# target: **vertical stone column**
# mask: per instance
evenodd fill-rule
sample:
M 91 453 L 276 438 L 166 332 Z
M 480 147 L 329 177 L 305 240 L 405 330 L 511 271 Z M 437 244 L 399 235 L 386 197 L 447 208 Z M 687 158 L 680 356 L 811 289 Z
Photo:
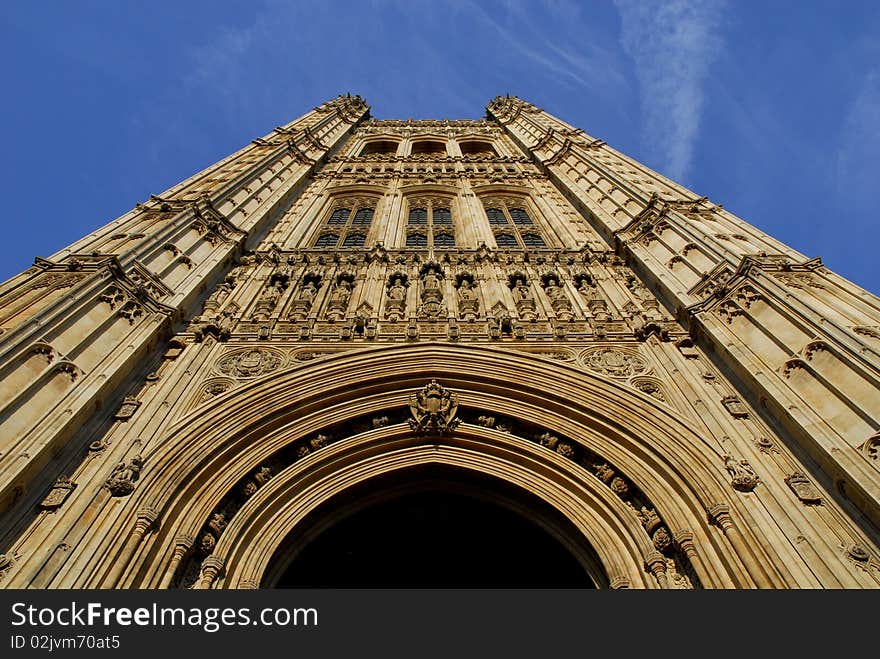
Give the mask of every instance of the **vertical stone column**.
M 168 589 L 170 586 L 182 562 L 194 544 L 195 538 L 190 535 L 180 535 L 175 540 L 175 545 L 170 562 L 159 586 L 160 589 Z
M 118 556 L 111 571 L 105 581 L 108 587 L 116 587 L 129 562 L 149 530 L 153 528 L 158 519 L 159 513 L 155 508 L 146 507 L 139 510 L 134 527 L 121 552 Z
M 625 577 L 621 576 L 617 576 L 610 581 L 609 585 L 611 589 L 630 589 L 631 585 L 629 579 Z
M 733 522 L 730 512 L 730 505 L 718 503 L 710 506 L 707 510 L 709 521 L 720 528 L 738 556 L 743 562 L 749 575 L 757 587 L 770 588 L 775 587 L 763 567 L 756 559 L 754 554 Z
M 669 589 L 668 578 L 666 572 L 667 567 L 665 557 L 660 553 L 655 551 L 648 554 L 645 558 L 645 568 L 654 575 L 661 589 Z
M 195 584 L 194 589 L 211 589 L 215 581 L 223 572 L 225 565 L 224 560 L 214 555 L 210 555 L 202 562 L 200 577 L 197 583 Z
M 676 545 L 683 553 L 703 583 L 710 583 L 711 581 L 706 566 L 696 548 L 693 538 L 693 533 L 685 530 L 681 530 L 673 534 L 673 540 Z

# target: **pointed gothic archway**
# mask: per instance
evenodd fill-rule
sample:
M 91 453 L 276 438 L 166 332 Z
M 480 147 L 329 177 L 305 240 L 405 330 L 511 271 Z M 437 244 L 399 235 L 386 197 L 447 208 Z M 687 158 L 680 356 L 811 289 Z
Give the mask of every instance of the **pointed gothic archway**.
M 708 587 L 780 583 L 783 577 L 762 567 L 760 540 L 744 525 L 736 526 L 737 507 L 725 482 L 721 456 L 670 409 L 618 382 L 526 354 L 469 346 L 424 343 L 354 350 L 266 377 L 223 395 L 179 422 L 145 457 L 149 468 L 127 507 L 130 529 L 138 523 L 138 508 L 155 509 L 159 528 L 127 556 L 118 552 L 111 558 L 133 564 L 117 582 L 109 564 L 99 565 L 87 577 L 89 584 L 158 587 L 179 582 L 186 551 L 211 528 L 212 518 L 268 462 L 287 455 L 233 512 L 213 528 L 215 544 L 194 554 L 197 587 L 254 587 L 262 583 L 280 546 L 318 508 L 354 487 L 409 469 L 435 467 L 479 474 L 526 492 L 557 513 L 587 541 L 600 568 L 590 572 L 599 586 L 671 587 L 672 580 L 689 576 Z M 406 410 L 411 395 L 433 376 L 457 396 L 463 421 L 454 431 L 438 436 L 416 433 L 394 413 Z M 122 544 L 133 533 L 121 526 L 104 541 Z M 723 522 L 713 529 L 706 509 Z M 386 422 L 370 427 L 368 420 L 384 417 Z
M 261 579 L 260 588 L 274 587 L 485 588 L 523 587 L 528 588 L 593 588 L 598 584 L 607 585 L 608 579 L 585 537 L 563 516 L 526 491 L 472 471 L 427 466 L 395 472 L 388 478 L 375 478 L 319 506 L 281 543 Z

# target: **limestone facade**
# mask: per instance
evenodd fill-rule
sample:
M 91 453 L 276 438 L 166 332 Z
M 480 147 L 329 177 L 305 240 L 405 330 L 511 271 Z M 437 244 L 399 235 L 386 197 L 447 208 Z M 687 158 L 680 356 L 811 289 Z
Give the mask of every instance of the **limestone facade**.
M 378 499 L 393 493 L 373 483 L 431 467 L 505 484 L 504 495 L 482 485 L 482 496 L 536 517 L 566 545 L 601 588 L 876 588 L 880 579 L 880 299 L 712 203 L 520 98 L 498 97 L 489 103 L 485 119 L 473 121 L 373 120 L 363 99 L 343 95 L 318 107 L 31 267 L 0 288 L 0 588 L 271 588 L 305 541 L 304 521 L 356 486 Z

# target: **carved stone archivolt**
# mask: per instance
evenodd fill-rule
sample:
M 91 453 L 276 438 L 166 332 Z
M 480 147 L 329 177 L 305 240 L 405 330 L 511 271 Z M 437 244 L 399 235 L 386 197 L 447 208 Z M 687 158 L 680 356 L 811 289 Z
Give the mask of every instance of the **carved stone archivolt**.
M 276 370 L 281 367 L 284 362 L 284 355 L 279 351 L 262 347 L 237 351 L 221 358 L 217 363 L 216 367 L 218 371 L 228 376 L 241 379 L 258 377 Z
M 853 331 L 857 334 L 871 338 L 880 341 L 880 326 L 853 326 Z
M 114 416 L 116 420 L 126 421 L 133 417 L 136 412 L 141 405 L 141 402 L 135 396 L 126 396 L 124 399 L 122 404 Z
M 543 430 L 532 430 L 525 428 L 520 422 L 497 415 L 483 412 L 476 415 L 473 421 L 476 425 L 527 438 L 579 465 L 594 475 L 631 509 L 645 529 L 663 564 L 663 575 L 657 579 L 676 580 L 676 587 L 687 588 L 697 587 L 699 582 L 688 559 L 680 551 L 680 543 L 675 542 L 669 530 L 651 503 L 637 486 L 606 460 L 571 439 Z
M 575 361 L 576 357 L 575 353 L 569 349 L 564 347 L 537 347 L 519 346 L 514 349 L 519 351 L 537 356 L 546 359 L 563 362 L 571 362 Z
M 585 350 L 579 355 L 579 360 L 585 368 L 600 374 L 616 377 L 629 377 L 644 373 L 647 369 L 647 361 L 637 353 L 616 347 L 597 347 Z
M 722 398 L 721 402 L 730 414 L 735 418 L 749 418 L 749 410 L 740 399 L 738 396 L 730 395 Z

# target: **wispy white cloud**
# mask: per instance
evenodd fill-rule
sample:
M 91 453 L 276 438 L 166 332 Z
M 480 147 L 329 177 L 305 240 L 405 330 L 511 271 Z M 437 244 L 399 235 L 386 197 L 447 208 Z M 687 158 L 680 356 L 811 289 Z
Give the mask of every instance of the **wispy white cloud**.
M 493 32 L 500 50 L 516 55 L 511 61 L 526 61 L 543 70 L 548 77 L 567 87 L 581 90 L 586 94 L 603 93 L 617 95 L 627 84 L 618 60 L 613 53 L 599 43 L 600 30 L 591 30 L 581 15 L 581 7 L 575 2 L 556 0 L 543 6 L 537 11 L 517 0 L 508 0 L 499 7 L 470 0 L 466 3 L 472 16 L 489 28 L 486 38 Z
M 877 176 L 880 171 L 880 68 L 874 68 L 865 74 L 858 93 L 849 109 L 842 127 L 836 162 L 836 180 L 838 196 L 849 206 L 871 207 L 876 208 L 878 195 Z
M 639 0 L 614 0 L 622 21 L 621 44 L 635 62 L 641 97 L 644 130 L 664 174 L 676 180 L 683 180 L 691 164 L 695 141 L 698 135 L 704 99 L 704 83 L 714 61 L 721 49 L 720 25 L 724 10 L 724 0 L 678 0 L 662 3 Z

